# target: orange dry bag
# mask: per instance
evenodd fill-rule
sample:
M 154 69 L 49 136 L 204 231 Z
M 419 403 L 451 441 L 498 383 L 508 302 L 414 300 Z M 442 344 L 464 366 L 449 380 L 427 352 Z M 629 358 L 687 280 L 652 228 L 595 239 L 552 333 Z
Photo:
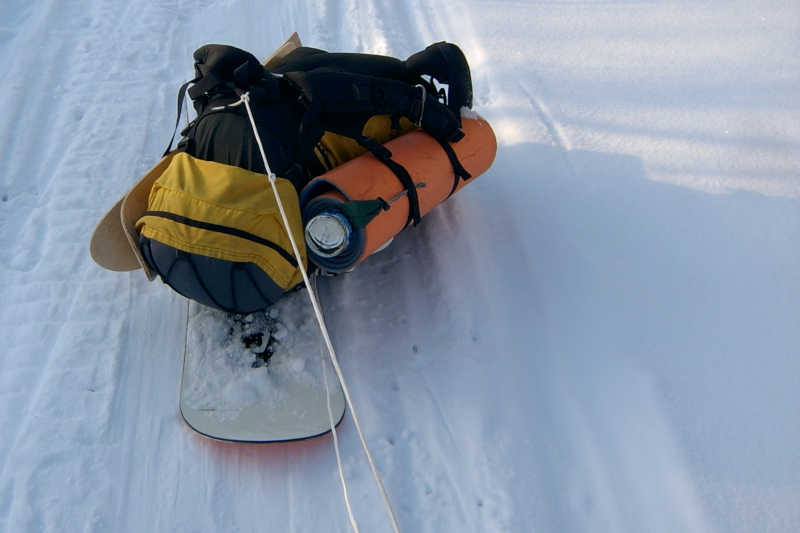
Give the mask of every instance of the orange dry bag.
M 442 144 L 421 130 L 407 133 L 384 144 L 382 148 L 383 158 L 367 153 L 349 161 L 312 180 L 302 191 L 300 200 L 310 260 L 324 270 L 332 272 L 346 272 L 387 243 L 411 222 L 415 222 L 466 184 L 487 170 L 493 162 L 497 148 L 495 135 L 487 121 L 480 118 L 462 118 L 462 129 L 466 135 L 458 142 Z

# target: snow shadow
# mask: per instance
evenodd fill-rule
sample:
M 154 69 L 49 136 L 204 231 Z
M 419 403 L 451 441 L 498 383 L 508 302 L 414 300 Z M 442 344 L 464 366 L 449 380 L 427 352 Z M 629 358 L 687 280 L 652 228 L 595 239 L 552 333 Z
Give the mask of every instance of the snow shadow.
M 429 215 L 419 227 L 402 233 L 391 247 L 325 287 L 341 357 L 359 376 L 357 394 L 413 437 L 416 431 L 435 436 L 443 464 L 452 463 L 447 443 L 460 445 L 471 435 L 491 436 L 491 442 L 466 448 L 462 461 L 473 469 L 450 471 L 449 487 L 494 487 L 505 498 L 471 495 L 481 501 L 479 513 L 495 505 L 494 517 L 528 515 L 532 524 L 579 531 L 600 518 L 608 524 L 650 524 L 652 531 L 707 531 L 736 522 L 718 495 L 798 483 L 800 427 L 792 423 L 800 369 L 798 319 L 800 220 L 799 201 L 747 193 L 716 195 L 649 180 L 639 158 L 618 154 L 572 151 L 531 143 L 500 147 L 493 169 Z M 491 469 L 492 455 L 518 456 L 516 475 Z M 417 464 L 410 438 L 403 468 L 413 471 L 431 466 Z M 401 447 L 395 435 L 387 435 L 399 459 Z M 468 495 L 453 496 L 467 509 Z M 791 498 L 779 497 L 775 505 L 789 505 Z

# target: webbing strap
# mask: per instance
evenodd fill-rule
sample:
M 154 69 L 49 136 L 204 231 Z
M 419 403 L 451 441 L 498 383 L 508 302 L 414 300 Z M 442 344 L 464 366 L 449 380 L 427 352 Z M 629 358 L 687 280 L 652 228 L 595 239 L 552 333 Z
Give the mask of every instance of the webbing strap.
M 374 140 L 365 136 L 361 136 L 356 139 L 359 144 L 371 152 L 375 157 L 392 171 L 401 183 L 407 192 L 409 203 L 409 214 L 406 225 L 413 224 L 415 226 L 420 222 L 421 218 L 417 188 L 411 176 L 405 168 L 391 158 L 392 155 L 390 150 L 384 146 L 379 144 Z
M 458 159 L 457 155 L 451 145 L 447 142 L 437 138 L 436 139 L 447 155 L 454 172 L 454 180 L 453 187 L 448 195 L 448 199 L 456 191 L 460 179 L 467 180 L 473 176 L 463 167 Z
M 186 82 L 179 88 L 177 104 L 177 113 L 175 125 L 173 133 L 168 145 L 162 156 L 166 156 L 171 151 L 175 136 L 179 125 L 186 93 L 189 85 L 197 81 L 200 78 L 195 78 Z

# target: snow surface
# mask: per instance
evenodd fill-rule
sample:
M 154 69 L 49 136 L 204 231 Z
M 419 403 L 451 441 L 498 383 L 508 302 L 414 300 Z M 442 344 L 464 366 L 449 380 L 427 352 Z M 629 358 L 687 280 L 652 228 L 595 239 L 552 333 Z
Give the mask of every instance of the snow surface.
M 670 1 L 322 0 L 275 2 L 192 0 L 145 2 L 3 0 L 0 11 L 0 306 L 0 532 L 348 531 L 330 438 L 264 446 L 213 443 L 185 429 L 178 412 L 178 391 L 187 304 L 158 282 L 148 283 L 141 273 L 117 274 L 99 269 L 88 256 L 88 237 L 100 216 L 155 162 L 171 134 L 177 87 L 191 75 L 191 52 L 206 42 L 230 43 L 265 57 L 295 29 L 307 44 L 332 50 L 383 53 L 404 57 L 439 39 L 460 43 L 472 63 L 477 108 L 494 126 L 501 145 L 493 169 L 355 271 L 322 284 L 322 294 L 345 375 L 403 531 L 788 532 L 800 531 L 800 120 L 800 4 L 793 0 Z M 363 532 L 390 529 L 349 417 L 340 434 L 353 504 Z

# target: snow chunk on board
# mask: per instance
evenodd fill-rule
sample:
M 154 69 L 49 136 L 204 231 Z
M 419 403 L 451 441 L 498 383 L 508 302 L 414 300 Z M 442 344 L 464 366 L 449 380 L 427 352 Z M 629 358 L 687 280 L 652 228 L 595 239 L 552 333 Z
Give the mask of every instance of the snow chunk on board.
M 290 440 L 317 435 L 329 430 L 325 379 L 330 390 L 334 421 L 340 421 L 344 408 L 342 394 L 324 350 L 320 334 L 305 291 L 289 294 L 267 311 L 245 315 L 230 314 L 193 303 L 190 304 L 181 396 L 181 411 L 189 425 L 201 433 L 220 439 L 253 441 Z

